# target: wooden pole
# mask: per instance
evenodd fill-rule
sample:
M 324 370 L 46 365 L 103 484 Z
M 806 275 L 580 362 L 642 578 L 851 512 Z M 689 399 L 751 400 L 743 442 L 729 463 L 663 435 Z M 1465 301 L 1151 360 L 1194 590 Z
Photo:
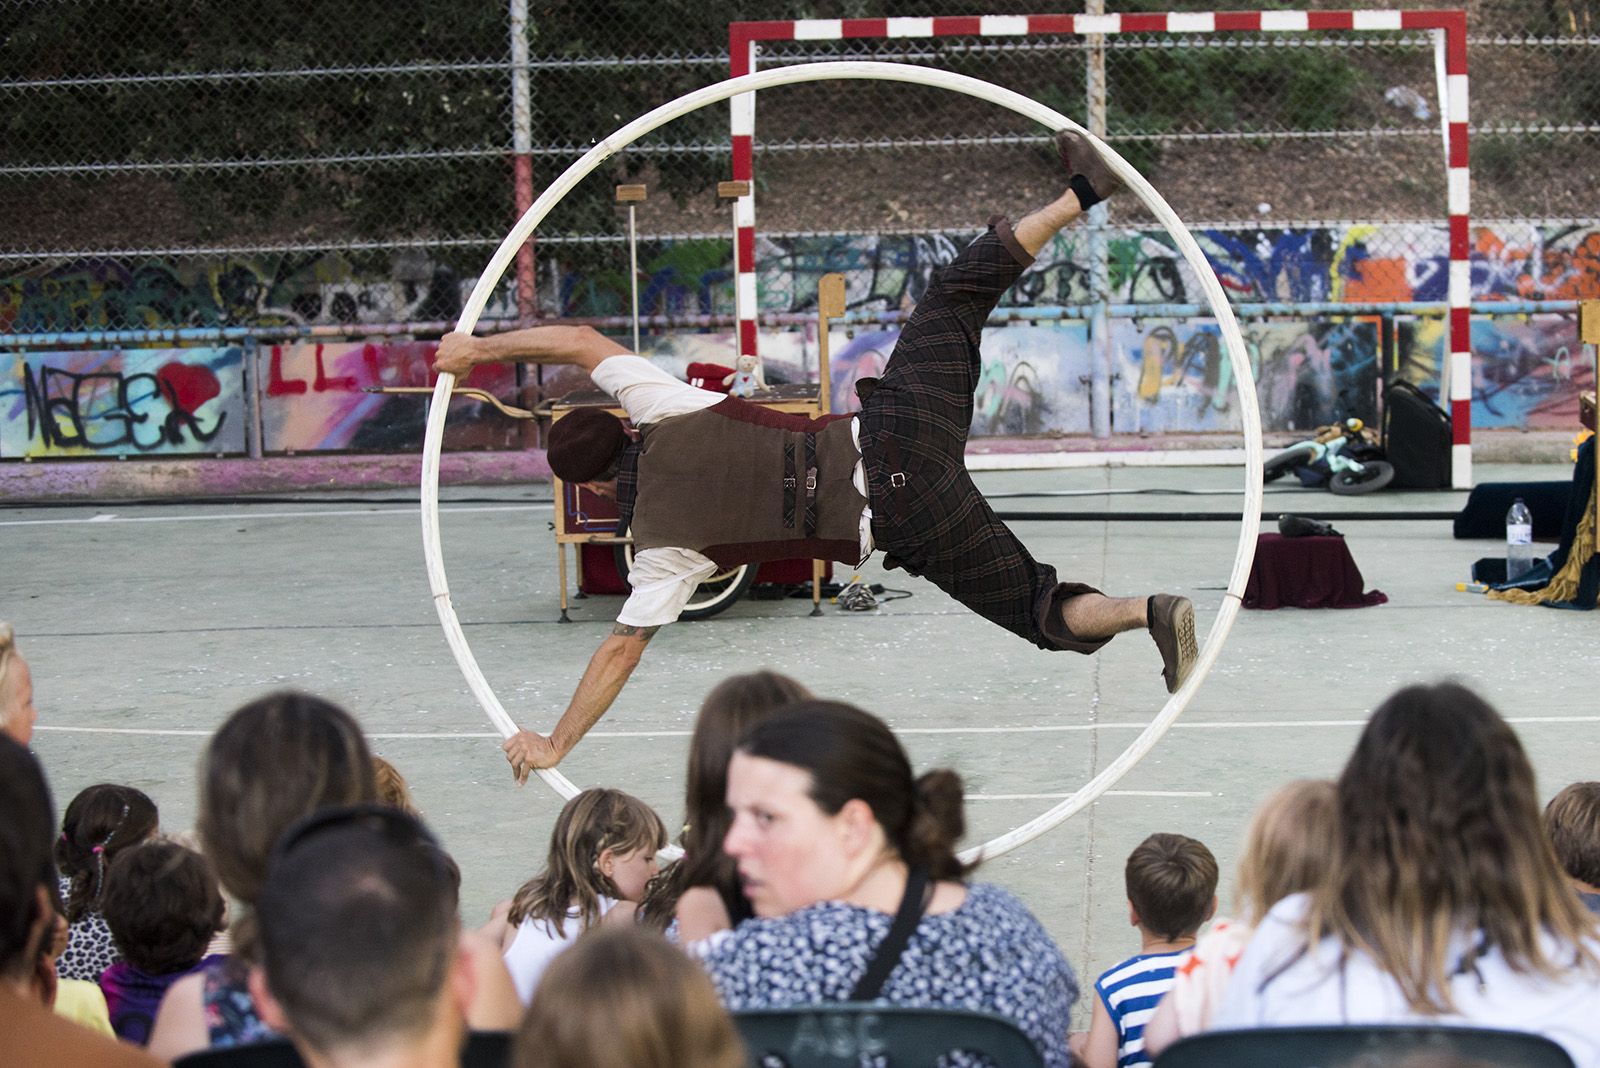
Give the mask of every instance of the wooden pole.
M 630 258 L 630 282 L 632 309 L 633 353 L 638 354 L 641 346 L 640 333 L 636 220 L 636 204 L 645 201 L 647 193 L 646 185 L 640 184 L 621 184 L 616 187 L 616 202 L 628 204 L 628 239 Z
M 845 309 L 844 275 L 837 273 L 828 273 L 819 280 L 818 295 L 819 324 L 818 329 L 819 395 L 819 409 L 822 414 L 828 414 L 831 408 L 830 333 L 830 319 L 842 316 Z M 820 616 L 821 584 L 824 563 L 820 561 L 813 560 L 813 616 Z

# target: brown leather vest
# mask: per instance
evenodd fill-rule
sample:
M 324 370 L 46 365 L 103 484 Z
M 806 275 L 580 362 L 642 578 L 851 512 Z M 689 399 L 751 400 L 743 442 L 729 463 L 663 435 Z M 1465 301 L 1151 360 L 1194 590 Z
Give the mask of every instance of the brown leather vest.
M 830 559 L 854 565 L 860 561 L 859 522 L 867 501 L 852 483 L 853 472 L 860 455 L 852 440 L 848 413 L 808 419 L 730 397 L 711 407 L 640 427 L 642 442 L 631 522 L 635 550 L 674 546 L 698 551 L 722 567 L 778 559 Z

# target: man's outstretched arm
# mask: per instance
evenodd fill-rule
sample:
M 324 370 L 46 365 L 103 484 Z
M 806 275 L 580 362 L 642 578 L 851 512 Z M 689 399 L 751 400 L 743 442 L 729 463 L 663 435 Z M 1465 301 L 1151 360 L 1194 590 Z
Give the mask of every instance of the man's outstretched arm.
M 626 354 L 629 350 L 587 326 L 548 325 L 480 337 L 455 331 L 443 336 L 435 356 L 435 370 L 463 377 L 477 364 L 502 362 L 565 363 L 581 367 L 590 373 L 608 356 Z
M 523 784 L 534 769 L 553 767 L 569 753 L 611 706 L 639 662 L 646 646 L 659 627 L 638 627 L 618 622 L 594 654 L 567 709 L 549 737 L 525 729 L 510 738 L 502 745 L 518 783 Z

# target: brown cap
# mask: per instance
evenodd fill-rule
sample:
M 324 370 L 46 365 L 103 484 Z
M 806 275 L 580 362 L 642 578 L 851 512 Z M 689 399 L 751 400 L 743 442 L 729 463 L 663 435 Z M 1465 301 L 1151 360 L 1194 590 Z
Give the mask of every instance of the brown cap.
M 552 471 L 558 478 L 568 482 L 591 482 L 607 472 L 627 443 L 628 437 L 621 420 L 608 411 L 598 408 L 577 408 L 553 423 L 550 431 L 547 458 Z

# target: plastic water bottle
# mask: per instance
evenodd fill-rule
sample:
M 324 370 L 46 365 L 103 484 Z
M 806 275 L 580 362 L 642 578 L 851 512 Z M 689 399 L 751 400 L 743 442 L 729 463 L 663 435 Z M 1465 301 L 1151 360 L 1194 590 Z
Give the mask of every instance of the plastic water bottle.
M 1506 517 L 1506 577 L 1508 582 L 1516 582 L 1532 568 L 1533 561 L 1531 513 L 1522 498 L 1516 498 Z

